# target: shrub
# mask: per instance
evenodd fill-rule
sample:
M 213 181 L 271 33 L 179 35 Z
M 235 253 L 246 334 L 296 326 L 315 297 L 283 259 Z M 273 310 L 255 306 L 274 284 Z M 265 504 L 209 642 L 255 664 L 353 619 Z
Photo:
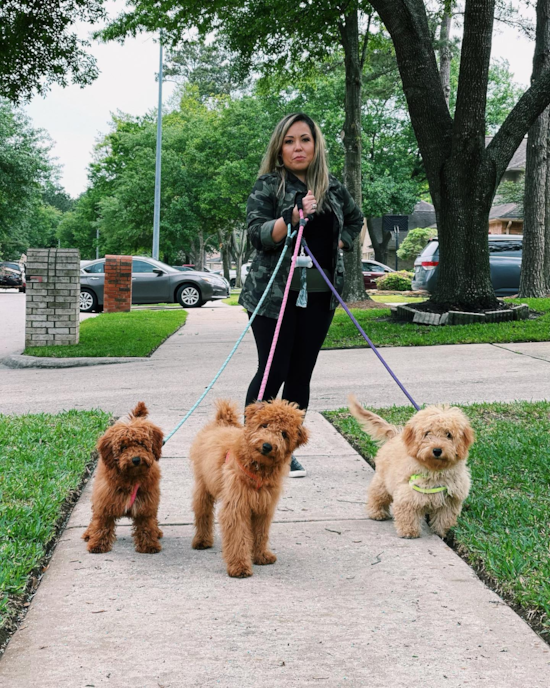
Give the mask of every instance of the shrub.
M 432 238 L 437 238 L 437 228 L 428 228 L 417 228 L 410 230 L 406 238 L 397 252 L 398 257 L 404 260 L 413 259 L 417 257 Z
M 411 291 L 411 283 L 414 273 L 405 271 L 400 271 L 398 272 L 389 273 L 377 279 L 376 278 L 377 289 L 380 290 L 405 291 Z

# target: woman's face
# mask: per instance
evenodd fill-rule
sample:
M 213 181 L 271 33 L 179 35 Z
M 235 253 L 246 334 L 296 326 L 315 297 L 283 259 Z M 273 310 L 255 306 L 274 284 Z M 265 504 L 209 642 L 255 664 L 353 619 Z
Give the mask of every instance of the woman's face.
M 306 122 L 302 121 L 297 121 L 288 130 L 284 138 L 281 153 L 283 164 L 286 168 L 300 178 L 305 176 L 306 172 L 314 157 L 315 147 L 311 131 Z

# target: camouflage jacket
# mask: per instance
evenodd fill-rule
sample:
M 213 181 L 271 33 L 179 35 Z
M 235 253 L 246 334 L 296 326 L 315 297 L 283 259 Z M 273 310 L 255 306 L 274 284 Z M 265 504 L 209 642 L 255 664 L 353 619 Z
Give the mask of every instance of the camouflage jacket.
M 278 197 L 279 176 L 275 173 L 269 173 L 258 178 L 247 202 L 248 237 L 256 251 L 238 302 L 249 311 L 254 310 L 265 290 L 283 249 L 286 237 L 276 243 L 272 237 L 272 230 L 277 219 L 283 217 L 288 224 L 291 217 L 297 192 L 307 193 L 307 186 L 290 173 L 287 177 L 284 197 Z M 338 292 L 342 293 L 344 282 L 344 271 L 343 250 L 351 251 L 354 240 L 361 232 L 363 216 L 345 187 L 335 178 L 330 176 L 326 199 L 335 217 L 335 225 L 333 235 L 334 264 L 333 284 Z M 293 250 L 289 248 L 273 284 L 258 314 L 273 318 L 278 317 L 289 272 Z M 339 302 L 332 295 L 331 308 L 335 308 Z M 338 248 L 340 239 L 344 245 L 343 249 Z

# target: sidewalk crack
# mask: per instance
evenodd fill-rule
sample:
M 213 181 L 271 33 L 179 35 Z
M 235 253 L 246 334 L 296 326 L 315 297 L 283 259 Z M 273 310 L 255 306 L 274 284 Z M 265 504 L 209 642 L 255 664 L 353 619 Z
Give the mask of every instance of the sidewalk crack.
M 550 361 L 544 358 L 521 352 L 512 350 L 504 346 L 493 343 L 490 345 L 500 349 L 516 355 L 520 355 L 536 360 L 542 361 L 546 363 L 550 363 Z

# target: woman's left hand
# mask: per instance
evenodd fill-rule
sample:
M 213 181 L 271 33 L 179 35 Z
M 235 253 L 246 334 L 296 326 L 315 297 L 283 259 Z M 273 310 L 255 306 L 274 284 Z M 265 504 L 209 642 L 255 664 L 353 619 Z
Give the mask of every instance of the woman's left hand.
M 344 244 L 342 240 L 340 240 L 338 245 L 340 249 L 343 249 L 344 248 Z

